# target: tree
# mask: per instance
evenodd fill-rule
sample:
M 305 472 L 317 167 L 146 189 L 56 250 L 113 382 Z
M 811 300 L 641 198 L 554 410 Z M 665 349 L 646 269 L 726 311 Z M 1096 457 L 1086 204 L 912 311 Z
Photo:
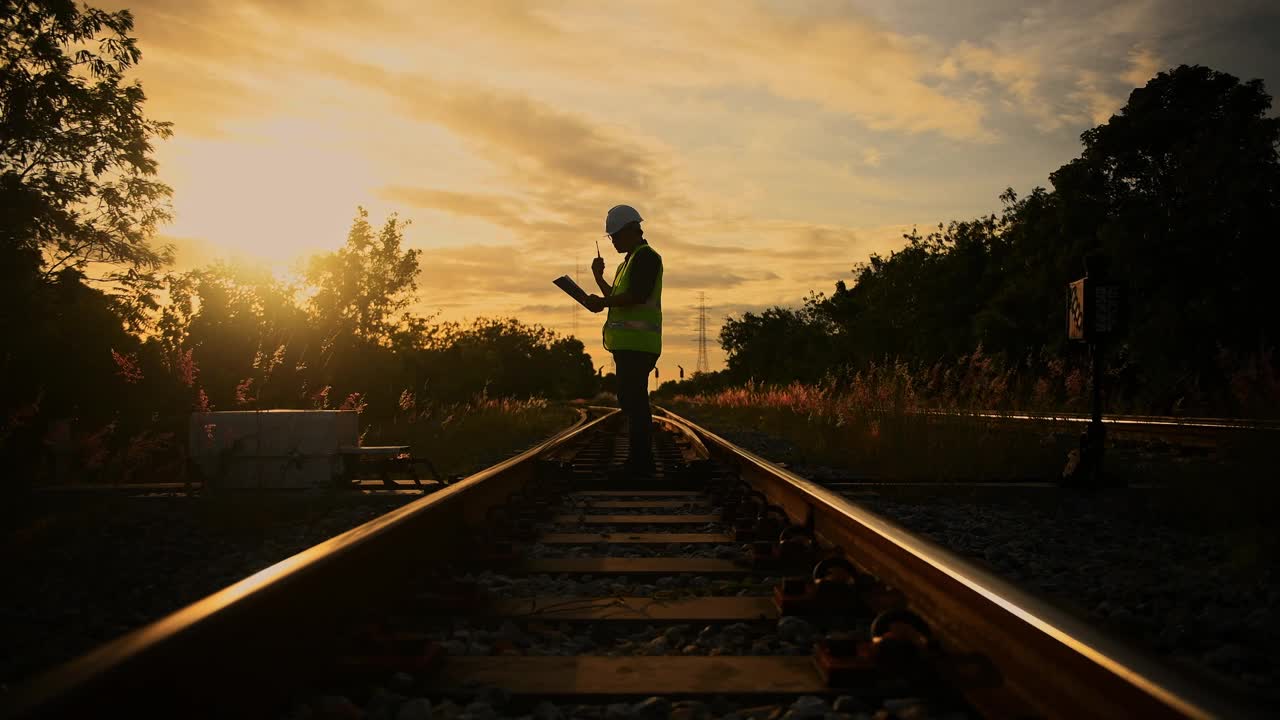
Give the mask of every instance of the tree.
M 596 380 L 590 357 L 579 339 L 562 337 L 542 326 L 525 324 L 510 318 L 476 319 L 469 327 L 447 322 L 440 333 L 437 346 L 421 355 L 423 384 L 431 397 L 451 401 L 464 400 L 483 387 L 492 396 L 525 397 L 537 396 L 558 399 L 590 396 L 596 389 Z
M 1280 261 L 1280 249 L 1274 239 L 1280 215 L 1280 119 L 1266 116 L 1272 102 L 1260 79 L 1242 83 L 1236 77 L 1199 66 L 1182 66 L 1160 74 L 1132 92 L 1125 107 L 1106 123 L 1083 133 L 1084 153 L 1050 176 L 1068 216 L 1075 218 L 1076 235 L 1085 237 L 1087 249 L 1098 248 L 1113 258 L 1114 266 L 1134 290 L 1132 336 L 1136 360 L 1163 373 L 1211 374 L 1218 345 L 1263 351 L 1275 342 L 1280 321 L 1273 312 L 1273 270 Z
M 193 363 L 200 376 L 188 394 L 202 390 L 217 407 L 232 408 L 249 405 L 248 398 L 259 399 L 264 406 L 288 407 L 299 403 L 300 382 L 297 369 L 318 358 L 309 357 L 316 335 L 305 312 L 296 303 L 296 289 L 274 277 L 269 271 L 249 267 L 219 263 L 201 269 L 168 276 L 166 289 L 169 300 L 156 320 L 153 341 L 158 353 L 170 367 Z
M 157 167 L 151 156 L 153 138 L 171 136 L 171 123 L 148 120 L 141 110 L 146 97 L 138 81 L 123 86 L 124 73 L 142 58 L 135 39 L 127 35 L 134 22 L 128 10 L 111 13 L 87 7 L 82 11 L 70 0 L 0 0 L 0 31 L 4 36 L 0 74 L 0 240 L 6 260 L 25 258 L 28 265 L 34 260 L 46 280 L 64 268 L 82 269 L 92 261 L 116 266 L 107 278 L 137 287 L 143 284 L 137 273 L 153 271 L 171 260 L 171 248 L 154 248 L 149 241 L 157 224 L 169 219 L 169 187 L 152 179 Z M 70 49 L 96 41 L 98 49 Z
M 810 297 L 802 310 L 775 308 L 728 322 L 721 336 L 733 377 L 779 382 L 812 379 L 822 366 L 861 365 L 894 357 L 922 365 L 961 357 L 978 347 L 1019 364 L 1023 358 L 1060 359 L 1070 350 L 1064 336 L 1063 288 L 1084 273 L 1082 259 L 1095 252 L 1111 257 L 1113 275 L 1131 290 L 1131 329 L 1116 353 L 1128 392 L 1145 411 L 1166 412 L 1197 387 L 1214 399 L 1208 411 L 1234 413 L 1259 411 L 1242 387 L 1268 388 L 1265 371 L 1280 331 L 1280 316 L 1273 312 L 1274 269 L 1280 262 L 1280 244 L 1273 239 L 1280 220 L 1280 121 L 1267 115 L 1272 102 L 1259 79 L 1247 82 L 1207 68 L 1186 65 L 1161 73 L 1131 93 L 1125 107 L 1105 123 L 1082 133 L 1083 153 L 1051 174 L 1052 191 L 1036 188 L 1020 200 L 1011 189 L 1000 196 L 1006 207 L 1000 214 L 951 223 L 924 237 L 912 231 L 904 248 L 855 268 L 853 284 L 838 283 L 834 295 Z
M 719 333 L 719 342 L 727 354 L 728 374 L 739 381 L 750 379 L 765 382 L 783 382 L 791 380 L 815 380 L 821 377 L 831 359 L 829 338 L 807 310 L 793 310 L 774 306 L 758 314 L 747 312 L 739 319 L 727 318 Z
M 344 247 L 335 252 L 312 257 L 306 273 L 307 281 L 318 289 L 311 301 L 311 308 L 321 327 L 331 337 L 349 336 L 383 345 L 392 345 L 398 332 L 413 326 L 413 317 L 406 311 L 415 299 L 421 250 L 402 250 L 403 228 L 409 223 L 392 214 L 375 237 L 366 209 L 360 207 Z
M 124 73 L 142 58 L 134 38 L 127 36 L 134 23 L 128 11 L 109 13 L 91 8 L 78 9 L 72 0 L 0 0 L 0 239 L 0 377 L 0 425 L 22 416 L 22 431 L 0 436 L 0 455 L 33 459 L 37 454 L 48 419 L 78 415 L 86 422 L 114 413 L 138 393 L 122 384 L 119 373 L 127 364 L 132 382 L 138 342 L 125 328 L 137 329 L 155 304 L 150 294 L 157 286 L 156 271 L 171 259 L 171 248 L 153 246 L 151 239 L 157 224 L 169 219 L 170 188 L 156 180 L 151 141 L 171 135 L 170 123 L 149 120 L 143 115 L 144 93 L 137 81 L 125 84 Z

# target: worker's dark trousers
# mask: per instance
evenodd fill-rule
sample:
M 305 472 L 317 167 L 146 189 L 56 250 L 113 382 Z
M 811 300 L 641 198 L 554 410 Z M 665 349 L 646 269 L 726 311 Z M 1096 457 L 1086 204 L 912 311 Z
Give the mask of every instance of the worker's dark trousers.
M 616 368 L 619 407 L 629 423 L 629 455 L 626 465 L 642 469 L 650 468 L 653 462 L 651 444 L 651 416 L 648 394 L 648 376 L 655 366 L 659 355 L 640 351 L 618 350 L 613 352 Z

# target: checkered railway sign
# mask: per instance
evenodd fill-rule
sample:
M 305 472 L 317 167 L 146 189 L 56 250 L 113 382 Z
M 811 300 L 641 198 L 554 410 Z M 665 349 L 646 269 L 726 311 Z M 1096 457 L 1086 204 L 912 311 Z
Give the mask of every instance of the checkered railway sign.
M 1121 286 L 1117 284 L 1092 282 L 1087 277 L 1069 283 L 1067 295 L 1067 330 L 1069 339 L 1088 341 L 1120 332 L 1123 318 L 1123 299 Z
M 1070 283 L 1068 287 L 1067 300 L 1068 338 L 1074 340 L 1084 340 L 1086 336 L 1085 279 L 1081 279 Z

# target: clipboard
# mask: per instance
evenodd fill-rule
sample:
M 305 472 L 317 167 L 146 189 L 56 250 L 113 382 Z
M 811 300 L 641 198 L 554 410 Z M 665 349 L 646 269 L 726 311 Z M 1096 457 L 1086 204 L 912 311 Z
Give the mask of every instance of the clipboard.
M 576 282 L 567 275 L 563 275 L 552 282 L 585 308 L 588 295 Z

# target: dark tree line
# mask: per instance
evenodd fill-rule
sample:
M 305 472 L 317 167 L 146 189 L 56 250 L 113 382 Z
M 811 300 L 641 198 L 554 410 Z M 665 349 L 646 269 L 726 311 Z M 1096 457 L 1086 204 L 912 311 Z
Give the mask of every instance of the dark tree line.
M 599 381 L 580 341 L 511 319 L 481 319 L 467 326 L 414 315 L 420 252 L 402 247 L 405 223 L 394 216 L 376 228 L 360 208 L 342 249 L 313 258 L 299 284 L 287 284 L 265 272 L 220 264 L 179 274 L 169 270 L 173 251 L 152 242 L 156 226 L 169 218 L 170 188 L 157 180 L 151 142 L 171 135 L 170 124 L 145 118 L 143 89 L 124 74 L 140 60 L 131 13 L 79 8 L 70 0 L 0 0 L 0 352 L 0 462 L 8 475 L 28 483 L 39 470 L 38 458 L 53 446 L 79 446 L 86 467 L 106 460 L 139 464 L 149 452 L 178 452 L 191 410 L 277 408 L 361 408 L 365 424 L 378 424 L 403 411 L 466 401 L 477 395 L 558 398 L 590 397 Z
M 1280 330 L 1274 287 L 1280 240 L 1280 120 L 1267 115 L 1272 102 L 1260 79 L 1247 82 L 1202 66 L 1182 66 L 1162 73 L 1132 92 L 1125 107 L 1104 124 L 1082 133 L 1082 155 L 1050 174 L 1052 189 L 1036 188 L 1023 198 L 1007 189 L 1001 213 L 945 225 L 924 236 L 912 231 L 905 248 L 855 267 L 852 282 L 838 281 L 833 293 L 810 296 L 800 308 L 777 307 L 727 320 L 719 337 L 729 359 L 721 383 L 817 381 L 836 368 L 856 368 L 894 358 L 924 366 L 963 357 L 978 347 L 1032 373 L 1051 360 L 1083 363 L 1082 350 L 1066 341 L 1064 286 L 1084 274 L 1082 259 L 1095 252 L 1110 259 L 1112 272 L 1131 293 L 1129 331 L 1112 349 L 1111 393 L 1130 409 L 1160 412 L 1195 410 L 1233 414 L 1274 413 L 1280 404 L 1273 354 Z

